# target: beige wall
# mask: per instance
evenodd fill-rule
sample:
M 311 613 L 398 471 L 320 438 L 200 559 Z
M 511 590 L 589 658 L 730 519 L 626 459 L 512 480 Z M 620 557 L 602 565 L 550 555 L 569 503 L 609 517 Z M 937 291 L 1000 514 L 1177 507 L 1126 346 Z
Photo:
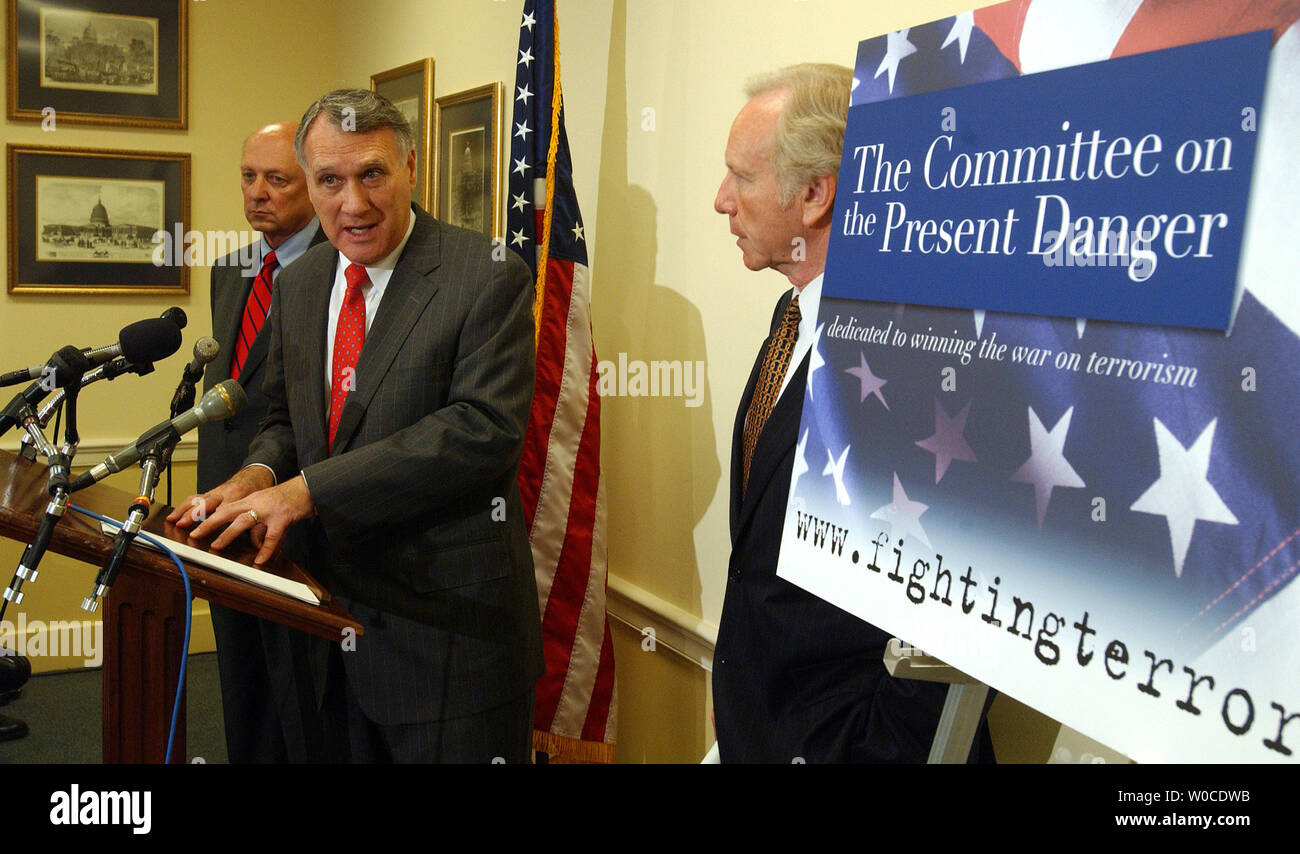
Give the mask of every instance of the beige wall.
M 673 398 L 605 398 L 602 457 L 608 500 L 610 570 L 622 592 L 661 604 L 648 610 L 614 594 L 615 646 L 620 674 L 620 761 L 692 761 L 711 743 L 707 670 L 702 665 L 720 613 L 729 547 L 727 516 L 730 435 L 738 399 L 776 300 L 787 282 L 777 274 L 745 271 L 724 218 L 712 211 L 729 124 L 742 103 L 742 82 L 752 74 L 802 60 L 853 63 L 858 39 L 968 9 L 973 0 L 911 0 L 892 3 L 843 0 L 560 0 L 563 81 L 574 174 L 592 264 L 595 343 L 599 357 L 704 361 L 708 381 L 702 405 L 692 408 Z M 382 0 L 364 5 L 286 0 L 191 3 L 191 130 L 186 133 L 71 128 L 44 135 L 35 125 L 7 123 L 7 138 L 30 143 L 191 151 L 193 155 L 193 214 L 198 229 L 241 227 L 234 163 L 241 137 L 256 124 L 300 113 L 312 96 L 339 85 L 367 87 L 370 74 L 431 55 L 437 96 L 497 81 L 506 83 L 512 104 L 520 0 Z M 191 299 L 4 298 L 0 365 L 26 364 L 68 341 L 98 341 L 110 330 L 179 302 L 197 322 L 206 316 L 206 273 L 197 270 Z M 108 395 L 87 395 L 84 422 L 96 438 L 124 440 L 158 418 L 113 408 Z M 163 408 L 180 365 L 178 360 L 132 391 Z M 648 625 L 700 653 L 693 662 L 664 645 L 645 651 L 637 627 Z M 1032 714 L 1003 714 L 1008 739 L 1033 730 Z M 186 348 L 199 334 L 190 326 Z

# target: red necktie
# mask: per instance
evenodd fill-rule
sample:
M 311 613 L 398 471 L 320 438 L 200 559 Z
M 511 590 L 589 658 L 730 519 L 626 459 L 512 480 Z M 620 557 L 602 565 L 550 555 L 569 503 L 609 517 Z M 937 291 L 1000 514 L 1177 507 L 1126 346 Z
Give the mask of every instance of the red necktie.
M 336 325 L 331 374 L 331 395 L 328 440 L 331 453 L 346 397 L 355 386 L 355 367 L 364 344 L 366 324 L 366 311 L 362 288 L 369 280 L 366 270 L 362 265 L 351 264 L 344 270 L 347 287 Z
M 250 349 L 265 322 L 270 307 L 273 278 L 273 273 L 277 265 L 277 261 L 274 251 L 270 251 L 265 255 L 264 264 L 255 279 L 246 304 L 235 346 L 230 373 L 232 379 L 238 380 Z

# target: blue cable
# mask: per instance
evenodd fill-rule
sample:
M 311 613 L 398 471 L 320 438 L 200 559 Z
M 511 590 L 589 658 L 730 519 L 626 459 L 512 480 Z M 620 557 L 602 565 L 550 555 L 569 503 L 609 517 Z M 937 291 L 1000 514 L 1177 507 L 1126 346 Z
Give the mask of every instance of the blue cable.
M 181 658 L 164 763 L 170 763 L 180 704 L 186 680 L 186 667 L 190 641 L 193 598 L 189 579 L 181 560 L 165 543 L 142 531 L 135 535 L 158 547 L 172 559 L 181 574 L 186 598 L 185 625 L 184 638 L 181 650 Z M 124 524 L 76 505 L 69 504 L 69 508 L 77 512 L 115 526 L 120 529 Z

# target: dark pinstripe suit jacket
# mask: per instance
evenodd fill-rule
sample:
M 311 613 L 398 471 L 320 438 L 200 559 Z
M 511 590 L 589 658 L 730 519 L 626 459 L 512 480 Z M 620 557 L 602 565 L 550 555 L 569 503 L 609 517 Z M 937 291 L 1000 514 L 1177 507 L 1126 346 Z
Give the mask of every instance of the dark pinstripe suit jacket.
M 380 724 L 408 724 L 460 716 L 496 706 L 531 689 L 543 670 L 537 593 L 516 476 L 534 386 L 533 287 L 526 265 L 511 253 L 500 253 L 483 236 L 438 222 L 416 207 L 414 229 L 390 279 L 357 364 L 356 383 L 343 409 L 332 455 L 327 449 L 326 338 L 329 296 L 339 253 L 330 245 L 315 246 L 282 273 L 275 286 L 265 388 L 270 408 L 245 462 L 270 465 L 281 482 L 303 471 L 317 509 L 308 529 L 308 568 L 363 621 L 365 633 L 343 657 L 350 687 L 368 717 Z
M 727 584 L 714 655 L 713 684 L 715 727 L 723 763 L 754 762 L 789 764 L 798 756 L 807 762 L 925 762 L 945 695 L 945 685 L 893 679 L 881 661 L 890 635 L 776 575 L 809 362 L 806 355 L 772 412 L 753 451 L 748 487 L 742 494 L 741 461 L 743 428 L 767 345 L 766 341 L 759 351 L 737 413 L 733 434 L 730 514 L 732 547 Z M 788 292 L 775 307 L 771 328 L 774 332 L 792 296 Z

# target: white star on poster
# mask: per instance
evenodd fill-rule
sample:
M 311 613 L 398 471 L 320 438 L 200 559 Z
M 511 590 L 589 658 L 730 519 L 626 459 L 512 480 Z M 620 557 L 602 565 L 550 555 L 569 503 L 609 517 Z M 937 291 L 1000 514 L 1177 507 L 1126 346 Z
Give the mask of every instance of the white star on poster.
M 935 484 L 939 483 L 953 460 L 976 462 L 976 457 L 963 436 L 971 403 L 967 404 L 955 418 L 950 418 L 938 399 L 935 399 L 935 432 L 929 438 L 914 443 L 935 455 Z
M 896 75 L 901 60 L 917 52 L 917 48 L 908 40 L 907 35 L 911 28 L 887 34 L 887 48 L 886 53 L 873 77 L 877 78 L 883 73 L 888 72 L 889 91 L 892 95 Z
M 909 499 L 895 471 L 893 482 L 893 491 L 892 502 L 879 508 L 871 514 L 870 518 L 883 520 L 890 524 L 892 533 L 896 541 L 896 545 L 901 545 L 905 537 L 912 537 L 918 540 L 928 548 L 933 548 L 920 522 L 920 516 L 928 510 L 928 505 Z
M 805 429 L 804 433 L 798 444 L 792 474 L 790 490 L 791 495 L 795 494 L 797 484 L 801 476 L 809 471 L 809 467 L 806 457 L 806 448 L 809 434 L 809 430 Z
M 977 309 L 973 310 L 976 333 L 976 339 L 982 337 L 982 330 L 985 318 L 985 310 Z
M 1064 456 L 1064 445 L 1067 439 L 1073 408 L 1069 407 L 1050 431 L 1046 430 L 1033 408 L 1029 406 L 1028 410 L 1031 456 L 1012 477 L 1014 481 L 1034 484 L 1038 527 L 1042 526 L 1053 489 L 1057 487 L 1081 488 L 1086 485 Z
M 865 401 L 869 395 L 877 397 L 888 412 L 889 406 L 883 396 L 881 390 L 889 381 L 877 377 L 873 374 L 865 360 L 865 356 L 860 350 L 860 366 L 856 368 L 849 368 L 844 371 L 859 378 L 860 382 L 860 403 Z
M 956 41 L 959 47 L 961 63 L 964 63 L 974 24 L 973 12 L 968 11 L 956 15 L 953 26 L 945 40 L 941 46 L 941 50 Z
M 1087 319 L 1085 318 L 1076 318 L 1076 335 L 1077 339 L 1081 339 L 1083 336 L 1086 329 Z
M 828 475 L 832 476 L 836 492 L 837 501 L 843 506 L 848 506 L 850 502 L 850 497 L 845 487 L 843 479 L 845 466 L 850 447 L 846 446 L 837 460 L 827 448 L 828 461 L 823 471 L 823 476 Z
M 808 374 L 806 382 L 808 394 L 810 399 L 814 399 L 813 388 L 813 378 L 816 371 L 825 365 L 825 361 L 820 354 L 818 347 L 823 329 L 825 324 L 824 323 L 816 329 L 812 346 L 810 352 L 810 362 Z
M 1189 448 L 1185 448 L 1158 418 L 1153 420 L 1161 475 L 1131 507 L 1132 511 L 1165 516 L 1167 520 L 1176 576 L 1181 577 L 1196 521 L 1238 525 L 1238 520 L 1208 481 L 1207 475 L 1217 418 L 1213 419 Z

